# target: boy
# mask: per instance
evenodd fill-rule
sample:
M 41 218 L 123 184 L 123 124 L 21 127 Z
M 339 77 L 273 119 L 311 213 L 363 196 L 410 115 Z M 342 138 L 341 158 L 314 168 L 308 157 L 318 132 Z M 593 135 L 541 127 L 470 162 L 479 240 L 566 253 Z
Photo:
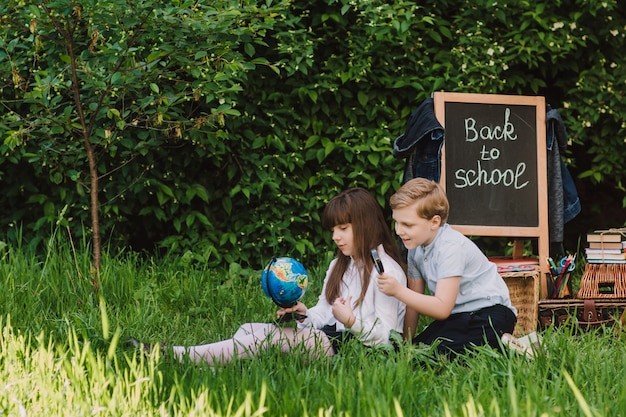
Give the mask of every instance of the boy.
M 408 286 L 403 286 L 383 273 L 378 280 L 379 290 L 388 295 L 393 296 L 407 305 L 404 326 L 404 338 L 415 343 L 432 344 L 438 340 L 438 351 L 442 353 L 459 353 L 472 346 L 488 344 L 499 349 L 501 334 L 513 332 L 517 312 L 511 303 L 508 288 L 494 265 L 469 238 L 451 228 L 448 222 L 449 204 L 444 191 L 438 183 L 424 178 L 415 178 L 403 185 L 390 199 L 396 233 L 401 239 L 408 251 Z M 435 320 L 419 334 L 415 335 L 419 314 L 431 317 Z M 424 294 L 426 285 L 431 295 Z

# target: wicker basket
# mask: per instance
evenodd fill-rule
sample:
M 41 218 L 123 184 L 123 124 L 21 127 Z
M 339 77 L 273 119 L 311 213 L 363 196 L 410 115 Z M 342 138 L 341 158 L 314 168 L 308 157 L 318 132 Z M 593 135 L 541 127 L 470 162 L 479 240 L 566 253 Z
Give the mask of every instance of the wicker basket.
M 582 299 L 622 299 L 626 298 L 626 264 L 594 263 L 587 263 L 585 269 L 581 278 L 580 289 L 577 296 Z
M 539 286 L 540 270 L 538 266 L 535 270 L 515 272 L 500 273 L 508 287 L 512 304 L 516 308 L 518 313 L 517 322 L 514 332 L 514 336 L 519 337 L 536 331 L 538 318 Z

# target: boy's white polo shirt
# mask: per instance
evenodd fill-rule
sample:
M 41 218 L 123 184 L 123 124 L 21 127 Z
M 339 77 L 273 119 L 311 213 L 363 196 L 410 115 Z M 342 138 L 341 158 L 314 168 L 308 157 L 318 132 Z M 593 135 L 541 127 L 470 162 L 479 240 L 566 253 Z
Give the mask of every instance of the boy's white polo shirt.
M 469 312 L 499 304 L 509 307 L 517 316 L 517 310 L 512 306 L 508 288 L 502 277 L 498 274 L 496 265 L 489 260 L 473 241 L 451 227 L 447 223 L 441 226 L 434 240 L 427 246 L 420 246 L 408 253 L 408 279 L 423 278 L 430 293 L 434 295 L 438 280 L 456 276 L 461 276 L 459 293 L 454 307 L 451 313 Z

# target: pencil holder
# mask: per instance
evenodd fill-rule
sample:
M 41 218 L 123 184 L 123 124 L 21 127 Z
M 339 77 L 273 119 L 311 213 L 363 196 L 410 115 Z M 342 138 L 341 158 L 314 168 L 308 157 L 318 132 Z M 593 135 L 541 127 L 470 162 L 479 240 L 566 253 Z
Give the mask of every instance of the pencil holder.
M 576 267 L 575 259 L 577 255 L 567 255 L 561 259 L 559 263 L 556 265 L 550 256 L 547 260 L 550 272 L 548 276 L 548 291 L 547 298 L 554 299 L 573 298 L 572 281 L 571 277 Z
M 572 280 L 571 277 L 572 272 L 567 272 L 562 275 L 556 274 L 557 275 L 548 274 L 548 298 L 553 299 L 560 299 L 573 298 Z

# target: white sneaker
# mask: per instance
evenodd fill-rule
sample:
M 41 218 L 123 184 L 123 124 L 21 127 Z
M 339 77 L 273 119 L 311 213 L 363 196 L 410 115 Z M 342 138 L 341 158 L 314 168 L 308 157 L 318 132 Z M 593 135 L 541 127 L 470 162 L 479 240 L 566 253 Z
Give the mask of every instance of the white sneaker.
M 524 355 L 529 359 L 533 359 L 535 355 L 541 347 L 542 337 L 535 332 L 534 332 L 521 338 L 515 338 L 512 334 L 506 333 L 502 335 L 501 339 L 504 345 L 517 352 Z

